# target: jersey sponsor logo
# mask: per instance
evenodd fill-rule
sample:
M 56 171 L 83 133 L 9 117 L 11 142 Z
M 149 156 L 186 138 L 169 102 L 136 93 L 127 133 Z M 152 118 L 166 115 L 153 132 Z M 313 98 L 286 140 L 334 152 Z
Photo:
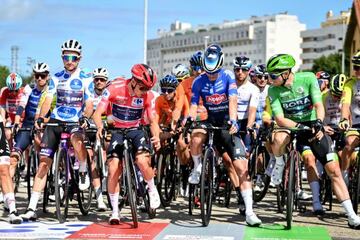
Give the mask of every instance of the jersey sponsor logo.
M 287 114 L 303 114 L 305 115 L 307 111 L 312 110 L 313 105 L 312 104 L 312 100 L 311 102 L 310 96 L 305 96 L 305 97 L 293 100 L 293 101 L 286 102 L 282 103 L 282 105 L 284 109 Z
M 95 91 L 94 84 L 95 83 L 91 82 L 88 87 L 89 90 L 91 94 L 95 94 Z
M 79 77 L 81 78 L 79 79 L 88 78 L 92 77 L 92 75 L 91 71 L 87 69 L 82 69 L 84 70 L 80 71 Z
M 144 100 L 141 98 L 133 98 L 132 100 L 132 104 L 130 105 L 138 107 L 139 106 L 143 106 L 143 104 Z
M 237 87 L 236 83 L 232 83 L 229 85 L 229 89 L 237 89 Z
M 82 89 L 82 83 L 80 79 L 73 79 L 70 83 L 70 88 L 75 90 L 79 90 Z
M 110 92 L 106 89 L 105 89 L 102 94 L 102 96 L 106 99 L 110 96 Z
M 66 79 L 70 78 L 71 75 L 68 73 L 64 73 L 64 79 Z
M 142 108 L 138 109 L 136 109 L 128 107 L 120 106 L 116 104 L 113 104 L 112 112 L 113 116 L 120 120 L 127 121 L 138 121 L 142 116 L 143 110 Z
M 65 71 L 66 70 L 63 70 L 57 73 L 55 73 L 56 78 L 57 77 L 60 77 L 64 75 Z
M 64 106 L 57 108 L 57 112 L 58 116 L 64 119 L 70 119 L 76 116 L 77 112 L 76 109 L 67 107 L 62 107 Z
M 301 95 L 304 93 L 304 88 L 302 87 L 300 87 L 295 91 Z
M 216 94 L 218 93 L 211 95 L 210 96 L 206 96 L 206 102 L 211 103 L 217 105 L 218 105 L 223 102 L 227 101 L 227 97 L 225 93 L 221 94 Z

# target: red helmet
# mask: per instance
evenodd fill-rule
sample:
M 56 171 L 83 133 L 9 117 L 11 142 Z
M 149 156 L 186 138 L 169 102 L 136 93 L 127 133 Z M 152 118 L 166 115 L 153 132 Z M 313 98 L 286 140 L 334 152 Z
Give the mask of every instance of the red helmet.
M 131 70 L 133 78 L 134 78 L 142 82 L 146 87 L 151 88 L 154 86 L 157 80 L 156 74 L 155 73 L 148 65 L 144 64 L 135 64 L 132 68 Z

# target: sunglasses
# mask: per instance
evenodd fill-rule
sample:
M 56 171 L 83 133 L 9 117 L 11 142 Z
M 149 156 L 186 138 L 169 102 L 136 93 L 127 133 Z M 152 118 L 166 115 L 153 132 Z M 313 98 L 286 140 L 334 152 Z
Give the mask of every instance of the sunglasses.
M 98 81 L 102 82 L 106 82 L 107 80 L 108 79 L 100 78 L 94 78 L 94 82 L 98 82 Z
M 246 67 L 240 67 L 242 68 L 236 67 L 238 68 L 234 68 L 234 72 L 235 70 L 237 72 L 241 70 L 242 71 L 246 71 L 246 72 L 250 70 L 250 68 Z
M 266 74 L 259 74 L 255 76 L 258 77 L 256 78 L 263 79 L 263 77 L 266 81 L 268 79 L 268 75 Z
M 276 79 L 281 75 L 287 71 L 283 71 L 281 72 L 275 73 L 277 72 L 271 73 L 269 74 L 270 78 L 274 80 Z
M 360 66 L 353 66 L 353 70 L 355 71 L 359 71 L 360 70 Z
M 176 90 L 173 88 L 161 88 L 161 92 L 164 94 L 170 94 L 174 92 Z
M 72 62 L 78 61 L 80 58 L 79 56 L 73 55 L 62 55 L 62 59 L 67 62 L 71 61 Z
M 40 73 L 35 73 L 34 77 L 35 75 L 35 79 L 47 79 L 45 78 L 49 75 Z
M 139 90 L 142 92 L 146 92 L 152 89 L 145 86 L 144 85 L 141 81 L 135 78 L 132 79 L 135 80 L 136 84 L 137 85 L 139 86 Z

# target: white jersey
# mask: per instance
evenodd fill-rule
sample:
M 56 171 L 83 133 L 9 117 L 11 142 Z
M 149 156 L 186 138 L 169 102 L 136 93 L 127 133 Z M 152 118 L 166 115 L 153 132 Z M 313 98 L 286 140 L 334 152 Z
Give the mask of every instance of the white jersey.
M 268 94 L 268 91 L 269 85 L 266 85 L 262 92 L 259 88 L 259 102 L 256 113 L 256 123 L 261 124 L 262 122 L 262 114 L 265 108 L 266 102 L 266 98 Z
M 341 102 L 340 98 L 336 99 L 330 94 L 330 91 L 328 91 L 324 93 L 323 92 L 322 96 L 325 112 L 324 124 L 327 125 L 337 126 L 339 124 L 341 117 Z
M 83 111 L 83 107 L 87 99 L 92 97 L 89 88 L 92 81 L 91 75 L 84 73 L 79 67 L 75 72 L 71 74 L 64 70 L 57 73 L 52 77 L 53 82 L 49 85 L 48 96 L 52 97 L 56 94 L 57 98 L 55 107 L 51 114 L 51 118 L 63 121 L 73 122 L 77 122 Z
M 243 84 L 237 88 L 237 96 L 238 100 L 237 109 L 238 120 L 241 120 L 249 118 L 248 117 L 249 108 L 252 107 L 258 108 L 257 107 L 259 103 L 259 98 L 260 92 L 257 86 L 256 86 L 249 81 L 248 81 L 244 84 Z

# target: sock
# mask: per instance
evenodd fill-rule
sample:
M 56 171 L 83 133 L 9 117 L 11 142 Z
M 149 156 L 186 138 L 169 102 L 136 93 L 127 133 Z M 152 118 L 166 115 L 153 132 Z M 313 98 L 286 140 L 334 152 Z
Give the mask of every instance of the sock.
M 79 172 L 87 172 L 87 165 L 86 160 L 84 161 L 79 161 Z
M 348 217 L 355 217 L 357 216 L 353 209 L 353 207 L 350 199 L 348 199 L 342 202 L 341 203 L 341 204 L 345 210 L 347 214 Z
M 42 193 L 33 191 L 31 195 L 31 196 L 28 208 L 29 208 L 35 211 L 37 207 L 38 199 L 39 201 L 40 195 Z
M 184 189 L 186 188 L 189 175 L 189 171 L 188 170 L 187 165 L 180 165 L 180 167 L 182 174 L 182 188 Z
M 100 186 L 96 188 L 94 188 L 96 196 L 96 200 L 99 201 L 99 199 L 101 199 L 100 202 L 102 199 L 102 190 Z
M 6 193 L 4 196 L 4 202 L 6 202 L 9 209 L 9 213 L 16 212 L 16 207 L 14 193 Z
M 118 206 L 119 192 L 116 192 L 112 194 L 110 192 L 109 195 L 112 208 L 112 215 L 118 215 L 119 213 Z
M 201 155 L 192 155 L 192 157 L 194 164 L 194 168 L 196 171 L 201 162 Z
M 254 214 L 252 206 L 253 205 L 252 190 L 253 189 L 247 189 L 243 191 L 241 191 L 241 194 L 245 204 L 246 212 L 245 212 L 247 216 L 249 216 L 253 214 Z
M 320 186 L 319 181 L 316 180 L 309 183 L 312 192 L 313 204 L 313 208 L 314 210 L 318 210 L 322 208 L 319 197 L 320 190 Z
M 154 182 L 154 178 L 151 178 L 151 179 L 147 181 L 145 180 L 146 181 L 149 188 L 149 191 L 152 191 L 156 188 Z
M 275 164 L 280 165 L 284 165 L 285 164 L 284 161 L 283 156 L 275 156 L 276 162 Z

